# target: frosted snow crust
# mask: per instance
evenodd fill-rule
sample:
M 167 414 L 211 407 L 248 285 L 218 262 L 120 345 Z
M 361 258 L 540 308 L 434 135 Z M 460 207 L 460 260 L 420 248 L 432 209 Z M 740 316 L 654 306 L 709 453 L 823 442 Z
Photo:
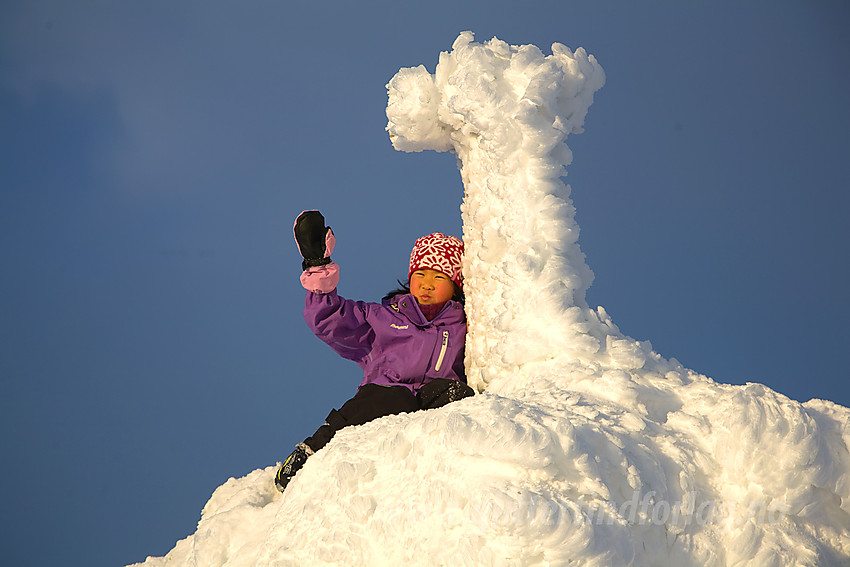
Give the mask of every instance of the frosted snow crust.
M 388 417 L 340 432 L 325 450 L 313 455 L 282 496 L 273 489 L 273 466 L 219 486 L 204 509 L 196 533 L 183 540 L 164 558 L 149 558 L 145 566 L 383 566 L 412 565 L 541 566 L 574 564 L 599 566 L 850 565 L 850 410 L 825 400 L 798 403 L 759 384 L 721 385 L 653 352 L 651 345 L 622 335 L 602 308 L 589 309 L 584 296 L 593 278 L 580 250 L 569 187 L 560 182 L 572 157 L 563 141 L 580 130 L 594 94 L 604 83 L 604 73 L 593 57 L 555 43 L 549 57 L 533 46 L 511 46 L 495 38 L 481 45 L 466 31 L 440 59 L 433 76 L 423 66 L 402 70 L 389 82 L 388 130 L 396 149 L 451 151 L 458 155 L 464 186 L 465 285 L 470 323 L 466 363 L 472 384 L 482 393 L 440 409 Z

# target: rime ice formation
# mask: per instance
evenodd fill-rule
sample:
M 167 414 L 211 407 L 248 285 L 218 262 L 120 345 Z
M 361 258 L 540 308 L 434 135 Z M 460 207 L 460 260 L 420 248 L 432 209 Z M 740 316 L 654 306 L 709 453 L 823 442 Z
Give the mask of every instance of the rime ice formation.
M 650 344 L 623 336 L 602 308 L 588 308 L 584 294 L 593 277 L 580 250 L 569 190 L 560 179 L 572 157 L 564 142 L 569 133 L 579 133 L 594 93 L 605 81 L 595 58 L 555 43 L 549 57 L 533 46 L 511 46 L 497 39 L 480 44 L 466 31 L 440 59 L 433 75 L 422 66 L 400 70 L 389 84 L 388 129 L 396 149 L 452 151 L 458 155 L 465 191 L 463 208 L 466 286 L 470 324 L 467 365 L 471 382 L 483 393 L 437 410 L 393 416 L 343 431 L 309 461 L 281 497 L 272 488 L 273 466 L 224 483 L 205 506 L 196 533 L 181 541 L 165 558 L 149 558 L 145 566 L 393 566 L 402 565 L 548 566 L 573 564 L 599 566 L 850 565 L 850 410 L 826 401 L 795 402 L 761 385 L 732 386 L 717 383 L 653 352 Z
M 578 231 L 567 189 L 560 179 L 573 156 L 564 142 L 569 133 L 579 133 L 595 92 L 604 84 L 604 73 L 593 57 L 556 43 L 549 58 L 533 45 L 514 47 L 495 39 L 484 45 L 472 43 L 472 34 L 466 31 L 456 40 L 451 53 L 443 53 L 433 78 L 423 66 L 402 70 L 389 82 L 388 127 L 395 149 L 407 151 L 452 149 L 459 156 L 465 191 L 463 215 L 466 250 L 465 279 L 469 291 L 467 308 L 470 324 L 467 346 L 470 383 L 482 388 L 499 376 L 524 389 L 528 381 L 511 378 L 528 363 L 596 358 L 611 329 L 586 307 L 585 292 L 593 279 L 577 243 Z

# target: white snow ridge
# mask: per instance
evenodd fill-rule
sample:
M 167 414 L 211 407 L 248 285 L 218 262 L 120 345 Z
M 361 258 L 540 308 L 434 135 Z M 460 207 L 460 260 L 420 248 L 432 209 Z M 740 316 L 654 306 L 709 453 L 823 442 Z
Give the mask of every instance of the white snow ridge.
M 721 385 L 653 352 L 650 344 L 623 336 L 602 308 L 589 309 L 584 295 L 593 277 L 578 246 L 578 231 L 568 187 L 560 181 L 572 156 L 564 141 L 570 133 L 579 133 L 595 92 L 604 84 L 604 72 L 591 55 L 555 44 L 547 57 L 535 46 L 511 46 L 495 38 L 481 45 L 464 31 L 431 74 L 423 66 L 401 69 L 389 83 L 388 130 L 396 149 L 451 151 L 458 154 L 465 191 L 463 208 L 467 309 L 470 325 L 466 362 L 470 383 L 483 393 L 440 409 L 388 417 L 340 433 L 327 447 L 311 458 L 282 496 L 273 487 L 274 466 L 224 483 L 205 506 L 196 533 L 183 540 L 164 558 L 148 558 L 144 566 L 246 567 L 251 566 L 622 566 L 850 565 L 850 410 L 827 401 L 796 402 L 759 384 Z

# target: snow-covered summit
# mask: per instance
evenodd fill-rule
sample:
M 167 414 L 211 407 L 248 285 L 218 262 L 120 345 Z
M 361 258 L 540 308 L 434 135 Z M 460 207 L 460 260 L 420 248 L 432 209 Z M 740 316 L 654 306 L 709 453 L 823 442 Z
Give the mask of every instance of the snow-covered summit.
M 273 466 L 219 486 L 205 507 L 196 533 L 183 540 L 164 558 L 149 558 L 145 565 L 215 566 L 396 565 L 782 565 L 847 565 L 850 559 L 850 410 L 826 401 L 796 402 L 759 384 L 721 385 L 653 352 L 651 345 L 622 335 L 602 308 L 590 309 L 584 297 L 593 277 L 580 250 L 569 187 L 560 180 L 572 157 L 564 142 L 569 134 L 580 132 L 595 91 L 604 84 L 604 72 L 591 55 L 555 44 L 547 57 L 535 46 L 511 46 L 495 38 L 481 45 L 464 31 L 430 74 L 423 66 L 400 70 L 389 83 L 388 130 L 396 149 L 451 151 L 458 155 L 464 186 L 465 285 L 470 325 L 466 360 L 471 383 L 483 393 L 436 410 L 393 416 L 343 431 L 324 449 L 310 459 L 282 496 L 273 489 Z

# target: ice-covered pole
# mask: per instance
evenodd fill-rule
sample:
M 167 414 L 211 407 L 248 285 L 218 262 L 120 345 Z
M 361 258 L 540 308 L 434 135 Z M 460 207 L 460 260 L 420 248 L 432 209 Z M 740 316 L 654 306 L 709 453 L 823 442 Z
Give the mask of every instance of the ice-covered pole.
M 388 84 L 388 129 L 394 148 L 404 151 L 453 151 L 458 155 L 465 192 L 462 210 L 465 251 L 464 270 L 469 332 L 467 343 L 467 373 L 471 384 L 482 390 L 494 376 L 508 375 L 521 365 L 571 354 L 578 359 L 599 351 L 601 334 L 594 331 L 595 314 L 587 309 L 585 295 L 593 276 L 577 243 L 578 231 L 568 187 L 561 180 L 573 156 L 564 142 L 569 134 L 580 132 L 594 94 L 604 83 L 603 69 L 581 48 L 574 52 L 557 42 L 547 57 L 534 45 L 512 46 L 495 38 L 482 44 L 473 42 L 473 33 L 462 32 L 450 52 L 442 53 L 433 76 L 423 66 L 401 69 Z M 538 321 L 548 317 L 556 333 L 545 333 Z

